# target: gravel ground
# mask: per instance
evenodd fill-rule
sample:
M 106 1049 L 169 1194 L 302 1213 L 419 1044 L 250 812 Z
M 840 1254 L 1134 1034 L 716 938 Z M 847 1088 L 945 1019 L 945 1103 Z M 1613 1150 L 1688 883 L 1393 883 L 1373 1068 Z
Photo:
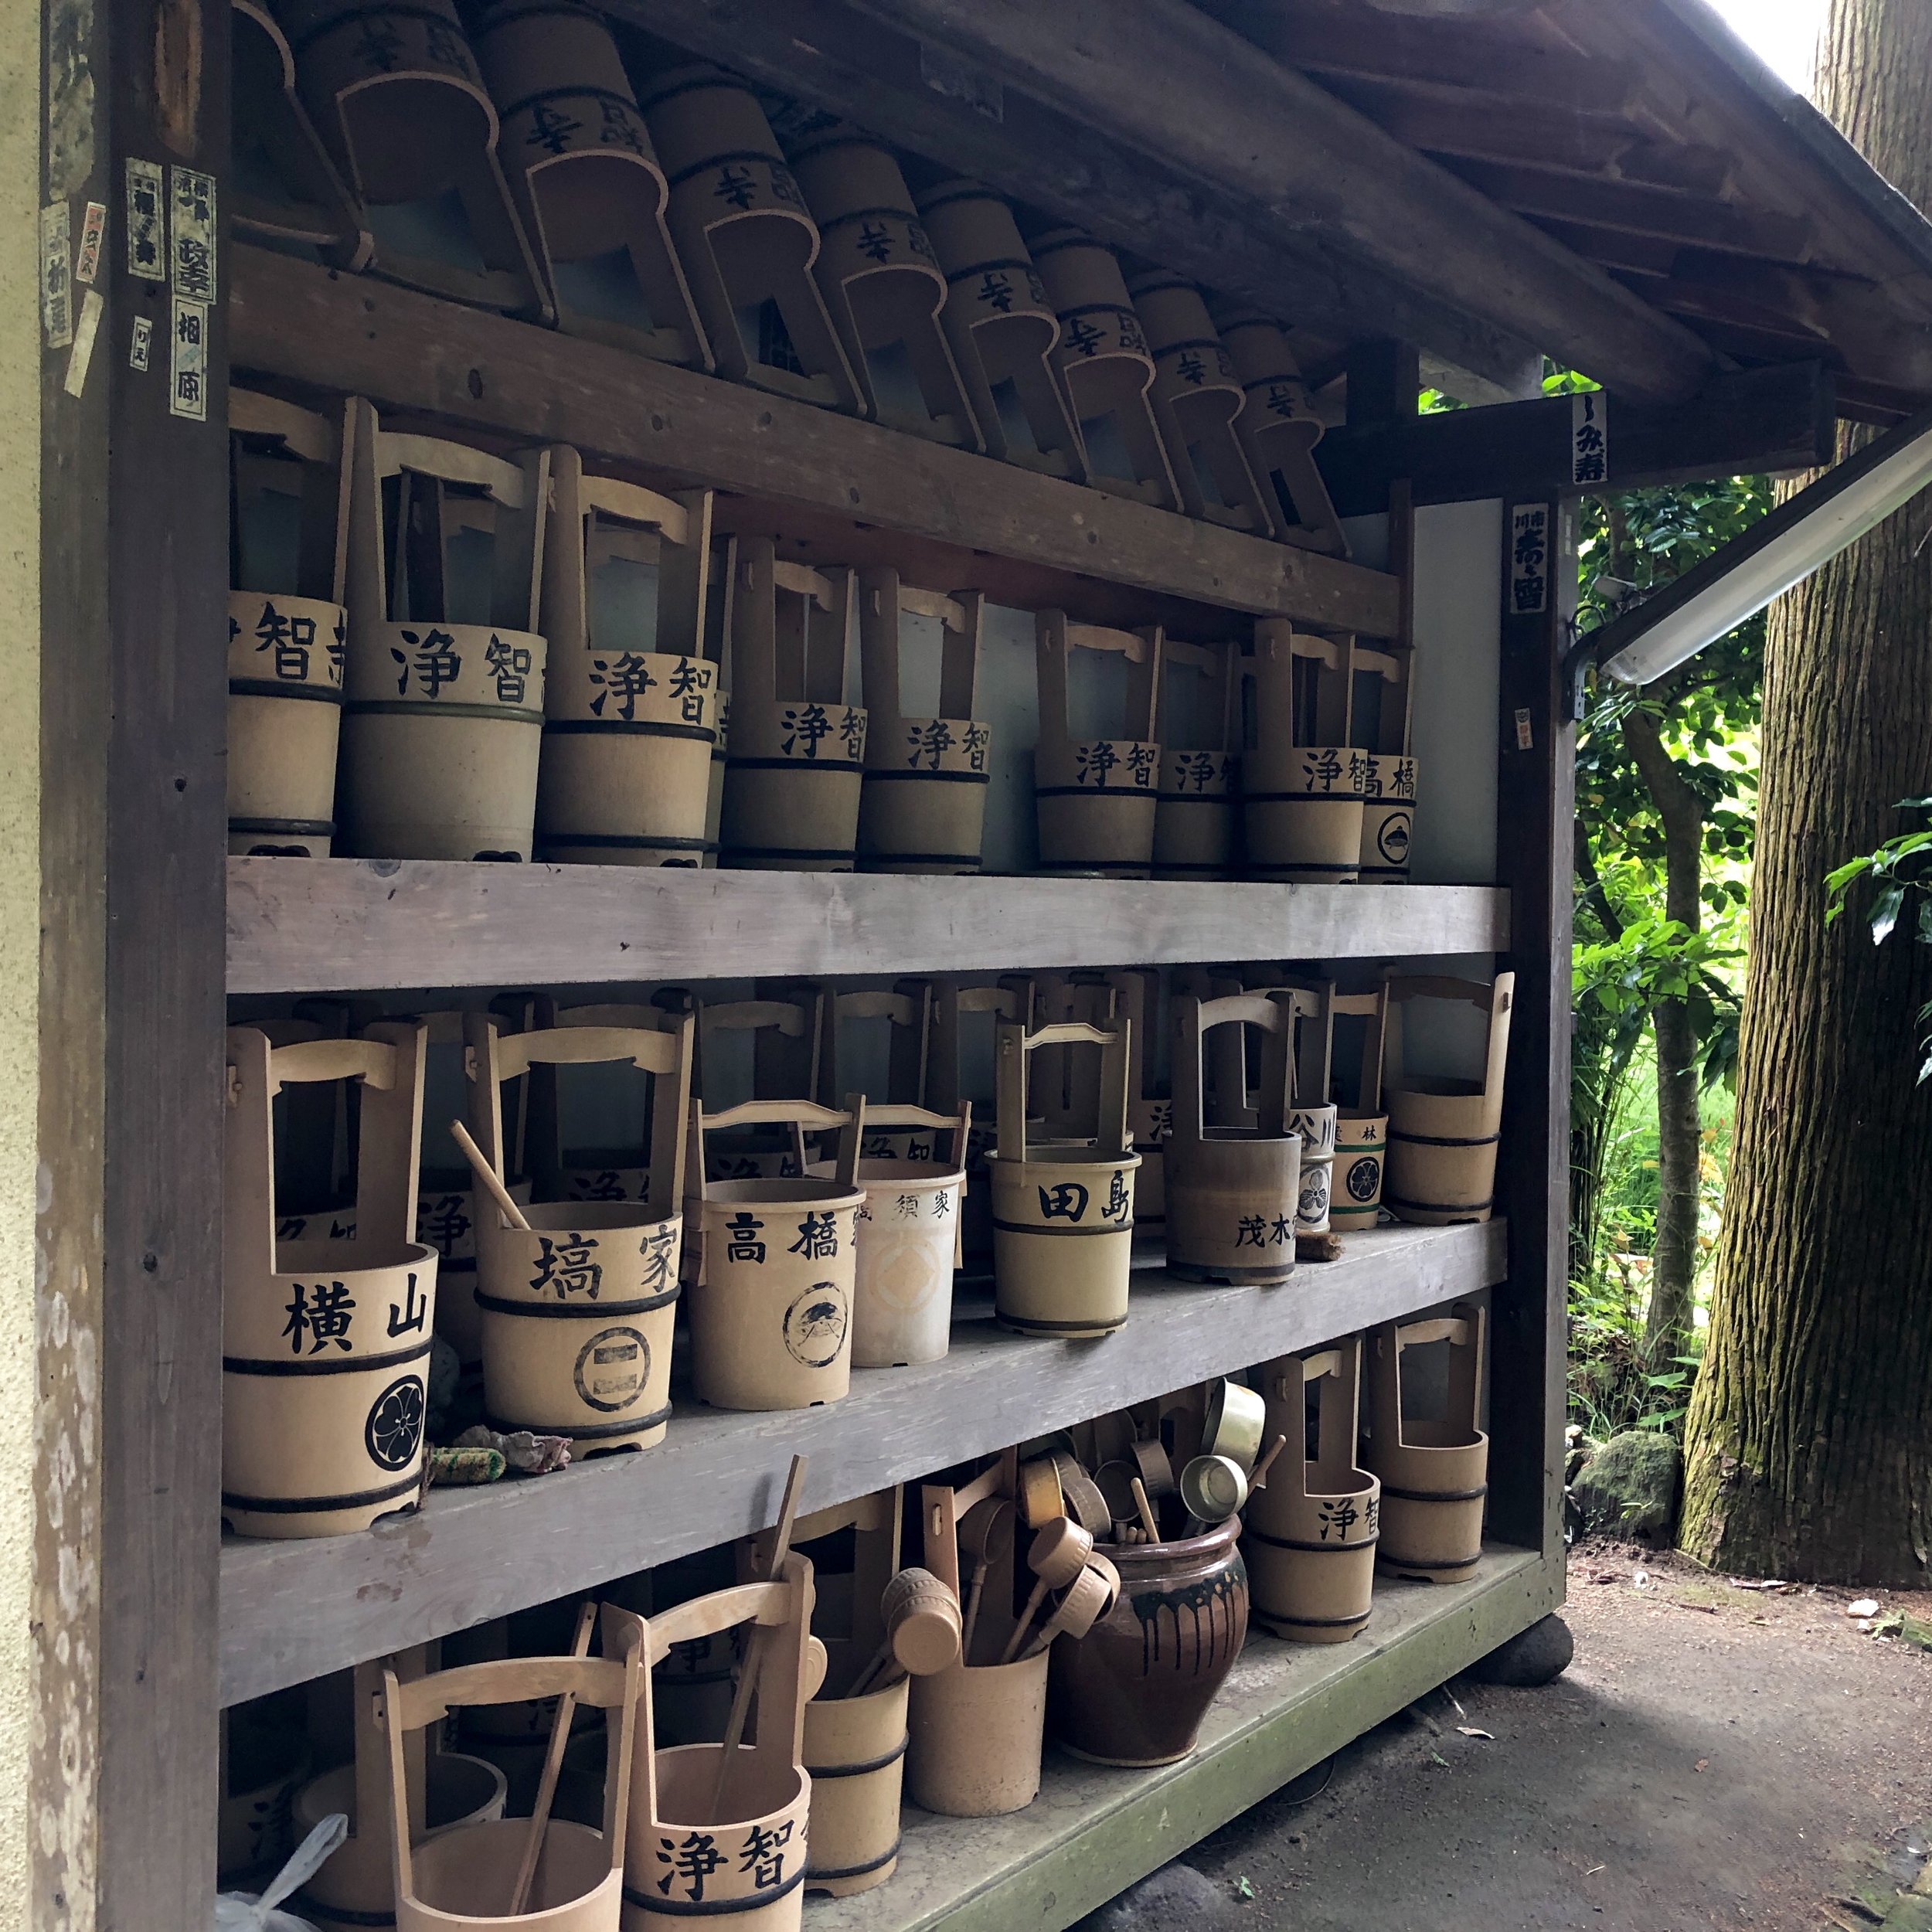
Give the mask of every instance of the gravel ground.
M 1932 1654 L 1867 1633 L 1845 1611 L 1855 1591 L 1747 1590 L 1669 1557 L 1596 1544 L 1572 1556 L 1566 1617 L 1576 1635 L 1577 1658 L 1566 1675 L 1541 1690 L 1509 1690 L 1459 1680 L 1346 1750 L 1332 1764 L 1256 1808 L 1196 1849 L 1188 1860 L 1240 1903 L 1232 1923 L 1264 1932 L 1485 1932 L 1577 1927 L 1607 1932 L 1692 1932 L 1708 1927 L 1869 1930 L 1923 1862 L 1932 1818 Z M 1932 1621 L 1932 1594 L 1877 1593 L 1884 1605 Z

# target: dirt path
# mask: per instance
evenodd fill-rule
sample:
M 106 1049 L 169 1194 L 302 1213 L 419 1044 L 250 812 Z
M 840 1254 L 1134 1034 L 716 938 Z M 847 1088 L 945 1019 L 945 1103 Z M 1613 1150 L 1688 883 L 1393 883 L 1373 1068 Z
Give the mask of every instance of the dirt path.
M 1596 1932 L 1693 1932 L 1706 1927 L 1870 1928 L 1921 1863 L 1932 1819 L 1932 1655 L 1863 1634 L 1844 1611 L 1855 1592 L 1747 1592 L 1675 1562 L 1596 1546 L 1572 1557 L 1567 1617 L 1577 1638 L 1577 1659 L 1566 1675 L 1542 1691 L 1508 1690 L 1460 1681 L 1440 1693 L 1341 1754 L 1326 1790 L 1297 1803 L 1300 1786 L 1267 1801 L 1199 1846 L 1187 1861 L 1252 1900 L 1240 1921 L 1264 1932 L 1490 1932 L 1581 1927 Z M 1932 1619 L 1932 1597 L 1882 1594 L 1886 1605 Z

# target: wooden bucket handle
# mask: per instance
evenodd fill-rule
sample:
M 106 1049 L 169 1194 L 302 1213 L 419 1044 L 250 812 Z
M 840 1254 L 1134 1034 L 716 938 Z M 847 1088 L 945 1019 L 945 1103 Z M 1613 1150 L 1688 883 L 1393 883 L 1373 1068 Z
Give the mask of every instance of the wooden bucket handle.
M 1478 1417 L 1485 1323 L 1483 1311 L 1475 1304 L 1457 1303 L 1449 1315 L 1408 1324 L 1386 1323 L 1376 1329 L 1372 1367 L 1376 1426 L 1393 1426 L 1398 1442 L 1408 1447 L 1403 1433 L 1400 1360 L 1403 1349 L 1446 1341 L 1451 1348 L 1445 1422 L 1475 1432 Z
M 803 1141 L 804 1133 L 838 1130 L 839 1135 L 834 1178 L 845 1189 L 856 1189 L 859 1146 L 867 1116 L 865 1096 L 849 1094 L 843 1109 L 827 1107 L 810 1100 L 750 1100 L 716 1114 L 706 1113 L 700 1099 L 691 1102 L 692 1159 L 690 1165 L 700 1192 L 706 1186 L 703 1155 L 705 1134 L 753 1124 L 789 1124 L 794 1128 L 794 1148 L 801 1175 L 804 1168 Z
M 1192 995 L 1183 995 L 1173 1002 L 1172 1076 L 1173 1094 L 1171 1134 L 1197 1145 L 1206 1139 L 1204 1051 L 1208 1036 L 1220 1026 L 1253 1025 L 1265 1033 L 1256 1127 L 1262 1138 L 1283 1138 L 1292 1092 L 1289 1047 L 1292 1033 L 1292 1010 L 1284 995 L 1270 993 L 1232 995 L 1204 1002 Z M 1230 1053 L 1230 1068 L 1244 1066 L 1245 1054 Z M 1245 1109 L 1245 1095 L 1237 1103 Z
M 1099 1046 L 1103 1054 L 1094 1146 L 1102 1153 L 1126 1155 L 1131 1145 L 1127 1121 L 1127 1074 L 1131 1034 L 1131 1022 L 1123 1020 L 1109 1029 L 1079 1022 L 1053 1022 L 1030 1033 L 1014 1022 L 998 1022 L 996 1051 L 996 1149 L 1000 1159 L 1023 1162 L 1026 1159 L 1026 1063 L 1031 1053 L 1044 1046 L 1089 1043 Z
M 1036 614 L 1036 669 L 1042 740 L 1072 742 L 1068 683 L 1070 657 L 1077 648 L 1121 654 L 1131 666 L 1126 709 L 1127 735 L 1136 742 L 1152 743 L 1157 739 L 1165 631 L 1158 625 L 1131 632 L 1071 622 L 1063 611 L 1050 608 Z

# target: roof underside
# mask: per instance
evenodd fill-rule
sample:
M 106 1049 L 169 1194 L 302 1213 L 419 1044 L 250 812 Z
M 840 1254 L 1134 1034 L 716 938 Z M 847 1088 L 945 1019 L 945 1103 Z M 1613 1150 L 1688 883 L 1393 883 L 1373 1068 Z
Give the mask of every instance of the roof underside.
M 1206 12 L 1588 263 L 1705 342 L 1724 367 L 1819 360 L 1835 372 L 1842 415 L 1888 423 L 1932 401 L 1932 223 L 1881 179 L 1816 110 L 1767 70 L 1700 0 L 1558 0 L 1527 8 L 1519 0 L 1196 0 Z

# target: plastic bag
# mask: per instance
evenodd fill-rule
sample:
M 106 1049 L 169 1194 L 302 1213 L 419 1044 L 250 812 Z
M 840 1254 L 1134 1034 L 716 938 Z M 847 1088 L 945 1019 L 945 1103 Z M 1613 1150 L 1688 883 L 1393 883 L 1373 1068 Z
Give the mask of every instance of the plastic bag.
M 275 1909 L 308 1881 L 349 1835 L 348 1815 L 338 1812 L 321 1820 L 260 1896 L 240 1893 L 218 1894 L 214 1902 L 213 1932 L 315 1932 L 308 1921 Z

